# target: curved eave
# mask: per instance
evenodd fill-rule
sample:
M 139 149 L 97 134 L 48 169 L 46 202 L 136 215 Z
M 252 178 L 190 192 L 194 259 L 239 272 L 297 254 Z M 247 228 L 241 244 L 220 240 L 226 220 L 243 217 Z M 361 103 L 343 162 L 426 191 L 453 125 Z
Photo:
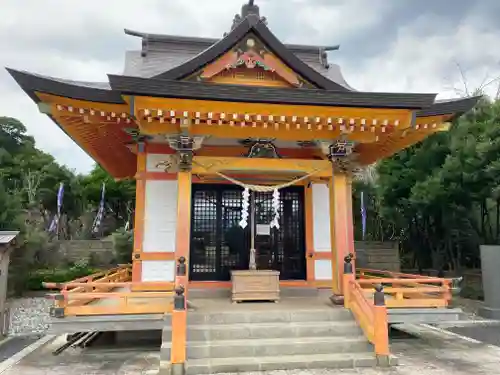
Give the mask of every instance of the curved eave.
M 359 144 L 357 151 L 360 153 L 359 162 L 365 165 L 374 163 L 376 161 L 390 156 L 406 148 L 423 140 L 431 135 L 441 131 L 447 131 L 449 128 L 449 122 L 459 117 L 473 108 L 481 98 L 481 96 L 474 97 L 437 101 L 431 106 L 421 110 L 416 113 L 416 117 L 415 125 L 410 128 L 402 129 L 387 136 L 381 141 L 381 144 Z
M 186 43 L 199 45 L 208 48 L 222 40 L 219 38 L 211 38 L 197 37 L 181 36 L 161 34 L 148 33 L 127 29 L 123 29 L 126 35 L 138 37 L 153 42 L 176 43 Z M 284 44 L 287 49 L 294 52 L 308 52 L 315 53 L 321 51 L 330 51 L 339 50 L 340 45 L 317 46 L 315 45 L 285 44 Z
M 284 44 L 280 42 L 262 21 L 256 15 L 249 15 L 236 27 L 222 39 L 203 52 L 187 62 L 166 72 L 160 74 L 154 77 L 161 79 L 178 80 L 186 77 L 212 62 L 228 51 L 239 41 L 250 32 L 254 32 L 270 50 L 290 68 L 318 88 L 323 89 L 343 91 L 348 91 L 348 89 L 328 79 L 303 62 L 290 51 Z
M 121 94 L 110 89 L 101 88 L 95 86 L 107 84 L 100 82 L 89 82 L 67 81 L 17 70 L 6 68 L 9 73 L 19 85 L 36 103 L 41 102 L 35 93 L 40 92 L 78 100 L 83 100 L 93 102 L 116 104 L 125 104 Z
M 457 99 L 441 100 L 437 101 L 430 106 L 419 111 L 416 114 L 417 117 L 424 117 L 446 115 L 451 115 L 455 118 L 471 110 L 478 102 L 481 98 L 481 96 L 475 96 L 473 97 L 463 98 Z
M 112 75 L 108 75 L 112 89 L 127 94 L 132 94 L 146 96 L 185 99 L 238 102 L 257 103 L 270 103 L 288 105 L 304 105 L 350 107 L 408 109 L 420 109 L 433 105 L 436 94 L 405 94 L 383 93 L 371 93 L 355 91 L 335 91 L 312 89 L 275 88 L 238 85 L 219 85 L 207 83 L 180 81 L 152 78 L 146 78 Z
M 92 85 L 103 86 L 108 84 L 99 83 L 66 81 L 55 78 L 41 76 L 11 69 L 7 69 L 14 79 L 35 103 L 45 103 L 51 105 L 52 109 L 44 113 L 70 138 L 86 153 L 114 177 L 120 179 L 134 176 L 136 168 L 136 157 L 127 147 L 125 143 L 130 141 L 130 137 L 121 131 L 116 125 L 111 125 L 102 133 L 102 125 L 109 126 L 99 122 L 85 123 L 83 116 L 76 113 L 70 115 L 54 110 L 56 104 L 72 105 L 76 108 L 105 108 L 116 108 L 126 104 L 120 94 L 108 88 L 92 87 Z M 128 125 L 133 128 L 136 125 Z

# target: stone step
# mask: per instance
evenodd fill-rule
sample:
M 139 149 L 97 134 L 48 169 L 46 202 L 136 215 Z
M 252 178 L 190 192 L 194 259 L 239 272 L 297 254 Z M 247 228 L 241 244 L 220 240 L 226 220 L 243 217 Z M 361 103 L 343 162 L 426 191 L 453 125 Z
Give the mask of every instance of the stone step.
M 187 331 L 187 337 L 188 341 L 204 341 L 227 340 L 274 338 L 320 337 L 336 336 L 351 337 L 355 337 L 361 335 L 361 331 L 355 321 L 346 320 L 346 321 L 294 322 L 254 323 L 194 325 L 188 326 Z M 162 341 L 171 341 L 171 327 L 167 326 L 163 329 Z
M 226 298 L 229 300 L 231 297 L 231 289 L 229 288 L 197 289 L 195 288 L 189 288 L 189 298 L 193 300 L 193 303 L 196 303 L 196 299 Z M 280 297 L 315 297 L 321 295 L 327 296 L 331 295 L 331 291 L 327 289 L 323 290 L 311 288 L 291 287 L 280 287 Z
M 360 367 L 372 367 L 376 366 L 376 361 L 375 356 L 371 353 L 344 353 L 340 354 L 320 354 L 253 357 L 216 358 L 206 359 L 196 359 L 188 360 L 186 364 L 186 375 L 248 372 L 261 371 L 304 369 L 321 369 L 325 368 L 334 369 L 346 369 Z
M 460 319 L 463 313 L 462 308 L 388 308 L 388 320 L 390 324 L 407 323 L 415 324 L 422 323 L 437 323 L 445 321 L 456 321 Z
M 250 340 L 232 340 L 189 342 L 187 345 L 187 359 L 193 359 L 214 358 L 247 357 L 320 354 L 337 353 L 373 353 L 373 348 L 362 335 L 356 337 L 303 337 L 291 339 L 287 338 L 256 339 Z M 164 342 L 161 349 L 161 356 L 166 359 L 170 358 L 170 354 L 171 342 Z
M 192 312 L 188 313 L 188 325 L 201 324 L 225 324 L 248 323 L 295 322 L 320 321 L 344 321 L 353 319 L 349 310 L 342 308 L 329 308 L 327 309 L 293 310 L 294 311 L 254 311 L 215 313 L 204 313 Z

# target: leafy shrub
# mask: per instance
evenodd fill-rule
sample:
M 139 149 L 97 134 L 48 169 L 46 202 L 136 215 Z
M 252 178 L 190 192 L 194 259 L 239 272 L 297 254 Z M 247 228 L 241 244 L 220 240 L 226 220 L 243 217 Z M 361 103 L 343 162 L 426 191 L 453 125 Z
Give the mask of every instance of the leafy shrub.
M 101 271 L 89 266 L 87 261 L 84 260 L 76 263 L 74 265 L 68 268 L 52 268 L 35 270 L 29 273 L 24 289 L 32 291 L 44 290 L 43 286 L 43 282 L 56 282 L 61 283 L 66 282 Z
M 460 295 L 463 298 L 471 299 L 476 300 L 484 300 L 484 295 L 483 291 L 477 288 L 475 288 L 469 285 L 467 285 L 462 288 Z
M 113 244 L 113 250 L 116 262 L 120 264 L 123 263 L 127 264 L 131 262 L 133 249 L 133 231 L 126 231 L 123 229 L 121 229 L 112 234 Z

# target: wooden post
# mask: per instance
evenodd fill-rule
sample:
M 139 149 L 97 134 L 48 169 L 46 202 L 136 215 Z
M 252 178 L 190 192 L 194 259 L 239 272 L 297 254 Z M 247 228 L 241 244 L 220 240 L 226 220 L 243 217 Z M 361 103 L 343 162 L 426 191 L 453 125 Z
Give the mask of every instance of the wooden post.
M 174 308 L 172 312 L 172 330 L 171 361 L 171 371 L 172 375 L 183 375 L 185 371 L 186 354 L 187 326 L 186 328 L 187 316 L 185 290 L 182 285 L 176 288 L 175 292 L 176 294 L 174 298 Z
M 136 197 L 134 217 L 134 245 L 132 259 L 132 282 L 142 282 L 142 265 L 141 256 L 143 247 L 144 231 L 145 209 L 145 193 L 146 183 L 145 176 L 147 159 L 146 146 L 143 142 L 137 143 L 137 161 L 136 184 Z
M 192 175 L 190 171 L 182 171 L 178 173 L 178 186 L 176 236 L 175 258 L 178 260 L 183 257 L 186 268 L 185 275 L 176 275 L 176 285 L 183 285 L 185 289 L 186 300 L 188 295 L 187 284 L 188 286 L 189 257 L 191 229 L 191 202 L 192 180 Z
M 350 186 L 351 177 L 346 173 L 334 173 L 329 185 L 330 193 L 330 210 L 331 232 L 332 264 L 332 291 L 334 296 L 342 296 L 343 292 L 343 270 L 344 258 L 350 253 L 354 246 L 352 235 L 352 198 Z M 341 298 L 337 301 L 340 303 Z
M 178 262 L 176 269 L 175 283 L 176 285 L 176 295 L 174 299 L 174 309 L 172 315 L 172 334 L 171 357 L 171 370 L 172 374 L 179 375 L 184 374 L 185 370 L 186 354 L 187 318 L 187 293 L 189 261 L 190 235 L 191 211 L 191 186 L 192 180 L 191 171 L 180 171 L 178 174 L 178 199 L 177 203 L 176 244 L 175 255 Z
M 354 244 L 354 231 L 353 208 L 352 183 L 352 176 L 348 174 L 347 179 L 346 190 L 346 211 L 347 233 L 347 248 L 346 250 L 347 254 L 351 254 L 354 255 L 350 257 L 353 270 L 353 275 L 356 276 L 356 254 Z
M 389 366 L 389 358 L 390 354 L 389 349 L 389 341 L 388 322 L 387 309 L 385 303 L 385 295 L 383 290 L 383 286 L 379 284 L 375 286 L 374 301 L 374 342 L 375 352 L 377 360 L 377 365 L 386 367 Z
M 355 277 L 353 271 L 352 259 L 349 255 L 344 258 L 343 287 L 344 305 L 345 309 L 350 307 L 350 294 L 349 289 L 351 281 L 354 281 Z
M 314 240 L 313 233 L 314 229 L 313 216 L 313 203 L 312 186 L 309 182 L 305 187 L 305 224 L 306 246 L 306 257 L 307 281 L 313 283 L 315 282 L 315 270 L 314 247 Z

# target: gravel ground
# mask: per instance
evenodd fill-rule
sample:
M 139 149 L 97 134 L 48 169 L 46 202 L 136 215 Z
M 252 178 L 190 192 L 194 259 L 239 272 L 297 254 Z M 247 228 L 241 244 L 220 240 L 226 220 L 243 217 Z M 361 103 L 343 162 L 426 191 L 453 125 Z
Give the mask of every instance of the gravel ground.
M 42 297 L 32 297 L 30 298 L 24 298 L 14 299 L 9 301 L 11 309 L 10 335 L 14 336 L 36 334 L 42 334 L 46 332 L 49 327 L 50 318 L 49 315 L 49 309 L 52 303 L 53 302 Z

